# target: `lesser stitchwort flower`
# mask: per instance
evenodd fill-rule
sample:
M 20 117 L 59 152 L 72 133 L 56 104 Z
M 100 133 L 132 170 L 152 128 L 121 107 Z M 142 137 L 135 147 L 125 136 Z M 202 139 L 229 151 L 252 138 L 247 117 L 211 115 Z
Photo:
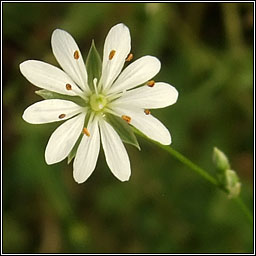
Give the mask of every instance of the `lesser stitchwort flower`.
M 100 148 L 101 141 L 107 163 L 113 174 L 121 181 L 128 181 L 131 171 L 129 158 L 120 136 L 122 132 L 123 122 L 130 130 L 130 124 L 152 139 L 166 145 L 171 144 L 171 137 L 168 130 L 159 120 L 152 116 L 149 109 L 162 108 L 174 104 L 178 96 L 177 90 L 172 86 L 166 83 L 150 80 L 160 71 L 160 62 L 157 58 L 150 56 L 141 57 L 129 65 L 121 72 L 126 61 L 131 61 L 133 56 L 130 52 L 131 48 L 130 30 L 123 24 L 116 24 L 109 32 L 105 40 L 102 67 L 99 71 L 100 77 L 94 77 L 90 83 L 89 79 L 90 73 L 85 65 L 80 51 L 75 41 L 70 34 L 63 30 L 57 29 L 53 32 L 51 40 L 53 53 L 63 70 L 49 64 L 35 60 L 29 60 L 20 64 L 21 73 L 33 84 L 57 95 L 61 95 L 64 97 L 48 98 L 30 106 L 24 111 L 23 119 L 29 123 L 36 124 L 67 120 L 54 131 L 49 140 L 45 152 L 45 159 L 48 164 L 53 164 L 66 159 L 79 141 L 73 165 L 73 175 L 76 182 L 81 183 L 87 180 L 95 168 Z M 121 127 L 118 131 L 115 127 L 115 121 L 121 123 Z M 79 97 L 83 104 L 79 104 L 75 100 Z M 115 117 L 110 123 L 110 117 Z

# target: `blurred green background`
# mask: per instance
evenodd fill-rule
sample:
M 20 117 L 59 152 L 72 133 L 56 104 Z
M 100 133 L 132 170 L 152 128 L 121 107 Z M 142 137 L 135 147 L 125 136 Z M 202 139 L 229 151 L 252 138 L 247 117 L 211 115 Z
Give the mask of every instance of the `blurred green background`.
M 10 253 L 248 253 L 253 251 L 253 228 L 235 202 L 187 168 L 152 143 L 139 138 L 142 152 L 126 144 L 131 161 L 132 173 L 130 182 L 121 183 L 108 170 L 102 150 L 94 174 L 85 183 L 78 185 L 72 178 L 72 164 L 68 165 L 66 161 L 48 167 L 44 160 L 44 152 L 49 136 L 59 124 L 33 125 L 24 122 L 21 117 L 25 108 L 41 98 L 33 93 L 37 88 L 29 83 L 19 72 L 19 62 L 30 59 L 37 59 L 57 65 L 50 47 L 51 32 L 56 28 L 66 29 L 75 38 L 85 58 L 93 38 L 101 54 L 105 37 L 112 25 L 122 22 L 129 27 L 132 39 L 132 50 L 135 59 L 147 54 L 156 56 L 161 60 L 162 68 L 155 80 L 168 82 L 177 88 L 179 95 L 178 102 L 169 108 L 151 111 L 172 131 L 173 147 L 213 174 L 212 149 L 216 145 L 229 156 L 232 168 L 238 172 L 242 183 L 242 198 L 252 211 L 253 204 L 253 3 L 94 3 L 3 3 L 3 227 L 3 253 Z

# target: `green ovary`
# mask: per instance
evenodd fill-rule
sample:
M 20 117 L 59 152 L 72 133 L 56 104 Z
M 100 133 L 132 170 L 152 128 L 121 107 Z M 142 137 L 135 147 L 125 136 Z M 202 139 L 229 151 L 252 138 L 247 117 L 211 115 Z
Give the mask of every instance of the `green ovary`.
M 90 103 L 92 110 L 97 111 L 95 112 L 102 111 L 107 103 L 107 101 L 105 97 L 106 96 L 100 95 L 102 94 L 96 95 L 98 94 L 95 94 L 91 95 L 90 99 Z

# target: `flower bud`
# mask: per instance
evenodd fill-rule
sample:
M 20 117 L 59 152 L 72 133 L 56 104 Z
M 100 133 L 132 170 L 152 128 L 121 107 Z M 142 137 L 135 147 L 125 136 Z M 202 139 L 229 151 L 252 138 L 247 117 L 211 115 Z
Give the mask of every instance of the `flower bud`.
M 240 193 L 241 188 L 241 184 L 239 180 L 239 178 L 234 170 L 227 169 L 225 172 L 225 188 L 226 188 L 228 193 L 228 197 L 231 198 L 237 197 Z
M 230 166 L 229 161 L 226 155 L 216 147 L 214 147 L 213 154 L 213 161 L 216 166 L 218 170 L 222 172 L 228 169 L 230 169 Z

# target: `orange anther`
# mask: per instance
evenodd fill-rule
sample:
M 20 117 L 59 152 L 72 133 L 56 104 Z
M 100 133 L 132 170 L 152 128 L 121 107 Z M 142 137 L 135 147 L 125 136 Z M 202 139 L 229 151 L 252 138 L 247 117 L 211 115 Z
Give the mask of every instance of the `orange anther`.
M 122 119 L 128 123 L 132 122 L 131 121 L 131 117 L 130 117 L 126 115 L 122 115 Z
M 146 115 L 152 114 L 151 113 L 149 109 L 145 109 L 144 112 Z
M 147 84 L 149 87 L 153 87 L 155 85 L 155 81 L 153 80 L 151 80 L 147 82 Z
M 75 60 L 79 59 L 79 53 L 77 49 L 74 53 L 74 59 L 77 59 Z
M 109 60 L 111 60 L 114 56 L 116 52 L 115 50 L 112 50 L 109 55 Z
M 72 90 L 72 86 L 70 84 L 66 84 L 66 89 L 68 90 Z
M 126 59 L 127 62 L 131 61 L 133 58 L 133 54 L 131 52 Z
M 82 132 L 84 132 L 82 133 L 89 137 L 90 135 L 90 134 L 87 128 L 84 127 Z
M 63 119 L 66 115 L 67 114 L 60 114 L 59 117 L 59 119 Z

